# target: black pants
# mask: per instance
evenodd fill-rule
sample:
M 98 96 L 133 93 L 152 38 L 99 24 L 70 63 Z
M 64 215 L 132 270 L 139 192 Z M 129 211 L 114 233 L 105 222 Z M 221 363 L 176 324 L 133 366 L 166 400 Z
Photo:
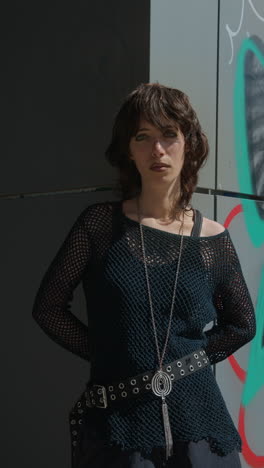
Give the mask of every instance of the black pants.
M 82 442 L 82 453 L 79 457 L 77 468 L 169 468 L 241 468 L 239 453 L 235 450 L 226 456 L 222 457 L 210 451 L 209 444 L 204 440 L 197 442 L 178 442 L 174 450 L 175 454 L 166 461 L 165 458 L 164 450 L 158 448 L 154 449 L 149 457 L 143 457 L 139 451 L 123 451 L 117 447 L 105 447 L 103 443 L 96 441 L 87 440 Z

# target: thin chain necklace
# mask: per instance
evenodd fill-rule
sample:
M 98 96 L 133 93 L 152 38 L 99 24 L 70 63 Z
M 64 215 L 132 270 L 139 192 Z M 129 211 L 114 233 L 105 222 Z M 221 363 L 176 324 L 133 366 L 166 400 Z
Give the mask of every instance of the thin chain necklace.
M 156 325 L 153 311 L 153 307 L 148 275 L 146 258 L 144 242 L 143 231 L 139 206 L 139 200 L 137 196 L 137 211 L 140 229 L 142 250 L 143 255 L 146 279 L 151 315 L 153 329 L 159 365 L 159 367 L 152 379 L 151 386 L 154 394 L 162 398 L 162 409 L 166 446 L 166 460 L 173 454 L 173 443 L 169 419 L 167 404 L 165 398 L 171 391 L 172 387 L 172 384 L 170 376 L 162 370 L 162 366 L 168 342 L 171 326 L 174 305 L 180 264 L 182 252 L 183 240 L 184 214 L 179 232 L 182 231 L 179 255 L 177 266 L 170 313 L 169 323 L 162 355 L 160 352 L 158 341 Z

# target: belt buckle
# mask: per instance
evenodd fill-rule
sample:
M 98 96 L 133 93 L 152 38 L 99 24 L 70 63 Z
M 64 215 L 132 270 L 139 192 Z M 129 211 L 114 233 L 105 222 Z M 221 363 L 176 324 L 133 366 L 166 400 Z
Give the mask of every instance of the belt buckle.
M 95 385 L 95 384 L 92 386 L 102 390 L 103 391 L 99 393 L 100 396 L 100 400 L 101 398 L 103 399 L 103 403 L 100 405 L 96 404 L 96 407 L 99 408 L 107 408 L 107 399 L 106 388 L 102 385 Z

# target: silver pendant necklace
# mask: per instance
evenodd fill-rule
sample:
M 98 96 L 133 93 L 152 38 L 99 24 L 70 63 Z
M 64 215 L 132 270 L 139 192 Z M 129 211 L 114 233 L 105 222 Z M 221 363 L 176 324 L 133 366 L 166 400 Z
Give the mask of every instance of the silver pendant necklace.
M 172 319 L 174 305 L 180 264 L 182 252 L 183 240 L 184 214 L 180 229 L 182 231 L 179 255 L 177 266 L 174 286 L 168 327 L 163 351 L 161 356 L 159 347 L 156 327 L 154 315 L 148 275 L 146 258 L 144 242 L 143 231 L 139 206 L 139 200 L 137 197 L 137 209 L 140 231 L 143 257 L 144 261 L 145 272 L 148 292 L 151 315 L 152 322 L 159 365 L 159 367 L 152 378 L 151 385 L 152 390 L 155 395 L 161 397 L 162 401 L 162 410 L 166 447 L 166 460 L 173 454 L 173 441 L 171 431 L 168 411 L 168 407 L 166 401 L 166 397 L 171 392 L 172 386 L 172 382 L 170 376 L 162 370 L 162 366 L 168 342 Z

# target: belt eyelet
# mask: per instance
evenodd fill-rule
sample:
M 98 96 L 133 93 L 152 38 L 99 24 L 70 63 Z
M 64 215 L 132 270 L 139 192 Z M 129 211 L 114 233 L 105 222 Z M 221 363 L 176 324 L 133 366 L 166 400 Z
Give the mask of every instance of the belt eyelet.
M 201 365 L 203 364 L 199 361 L 197 361 L 198 368 L 199 367 L 203 366 Z
M 178 367 L 182 367 L 182 362 L 181 361 L 177 361 L 177 365 Z
M 115 400 L 116 398 L 117 397 L 113 394 L 110 395 L 111 400 Z
M 144 380 L 142 381 L 146 381 L 150 378 L 149 377 L 148 375 L 144 375 L 142 379 Z
M 124 391 L 121 393 L 122 397 L 126 397 L 127 396 L 127 392 Z
M 139 388 L 135 387 L 133 390 L 134 395 L 135 394 L 139 393 Z
M 109 386 L 108 389 L 111 393 L 113 390 L 113 386 Z
M 133 378 L 130 382 L 131 385 L 135 385 L 136 384 L 136 380 L 134 379 Z
M 182 369 L 181 368 L 180 373 L 181 375 L 185 375 L 185 371 Z
M 167 372 L 170 372 L 171 370 L 171 366 L 167 366 Z
M 190 365 L 189 368 L 190 371 L 192 372 L 194 369 L 193 365 Z

